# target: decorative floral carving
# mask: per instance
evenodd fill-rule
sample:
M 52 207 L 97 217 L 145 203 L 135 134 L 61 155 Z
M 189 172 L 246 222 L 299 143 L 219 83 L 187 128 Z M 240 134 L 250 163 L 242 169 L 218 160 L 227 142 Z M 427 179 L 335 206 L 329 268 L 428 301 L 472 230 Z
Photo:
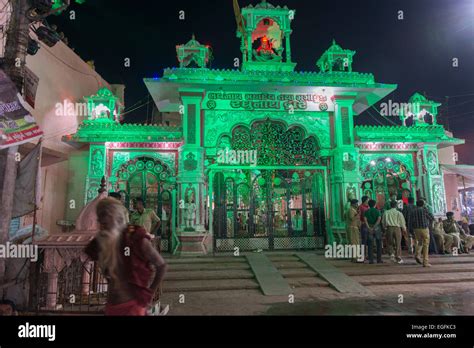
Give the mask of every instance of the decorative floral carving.
M 288 126 L 297 125 L 304 129 L 307 136 L 314 135 L 318 140 L 320 148 L 330 148 L 330 134 L 329 119 L 326 114 L 310 113 L 296 113 L 292 114 L 281 112 L 276 112 L 272 113 L 255 111 L 206 111 L 205 147 L 216 147 L 218 138 L 224 134 L 231 135 L 233 128 L 239 125 L 245 125 L 249 126 L 254 121 L 262 120 L 269 118 L 273 120 L 282 122 Z
M 100 176 L 104 175 L 104 153 L 103 149 L 99 148 L 97 148 L 93 150 L 91 158 L 91 175 L 94 176 Z
M 267 119 L 260 121 L 255 121 L 248 127 L 244 125 L 237 126 L 232 133 L 231 148 L 237 151 L 242 150 L 257 150 L 257 163 L 261 165 L 294 165 L 303 164 L 310 165 L 318 162 L 318 154 L 319 146 L 316 138 L 312 136 L 307 137 L 303 128 L 299 126 L 293 126 L 288 128 L 283 122 Z
M 445 204 L 443 188 L 441 184 L 437 183 L 435 183 L 432 188 L 433 200 L 433 211 L 435 214 L 440 213 L 445 213 Z
M 437 158 L 436 154 L 432 151 L 428 151 L 427 154 L 427 160 L 428 170 L 431 175 L 439 175 L 439 171 Z

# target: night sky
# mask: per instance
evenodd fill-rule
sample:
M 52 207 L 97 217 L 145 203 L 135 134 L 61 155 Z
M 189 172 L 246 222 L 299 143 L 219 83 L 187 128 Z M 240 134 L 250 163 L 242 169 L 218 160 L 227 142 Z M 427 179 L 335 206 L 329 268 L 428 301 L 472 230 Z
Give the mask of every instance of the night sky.
M 449 126 L 456 136 L 466 139 L 466 145 L 457 147 L 460 157 L 458 164 L 474 164 L 474 40 L 474 0 L 342 0 L 332 1 L 310 0 L 271 0 L 272 5 L 285 5 L 296 10 L 292 38 L 292 60 L 297 63 L 296 70 L 317 71 L 316 61 L 330 45 L 333 38 L 344 48 L 355 50 L 353 71 L 373 73 L 377 82 L 398 84 L 398 89 L 387 97 L 396 102 L 406 102 L 414 92 L 424 93 L 428 98 L 443 103 L 438 121 L 446 126 L 446 116 L 449 109 Z M 94 60 L 96 69 L 108 82 L 126 84 L 126 108 L 142 100 L 146 103 L 147 91 L 143 81 L 144 77 L 160 77 L 164 68 L 177 66 L 175 46 L 187 42 L 194 32 L 198 41 L 212 46 L 215 58 L 211 68 L 232 68 L 235 56 L 241 58 L 240 41 L 235 35 L 236 27 L 231 0 L 197 1 L 186 0 L 162 1 L 87 0 L 85 4 L 71 6 L 76 12 L 76 20 L 70 21 L 68 13 L 48 18 L 49 23 L 55 23 L 68 38 L 69 44 L 85 60 Z M 366 113 L 355 120 L 359 124 L 390 124 L 371 110 L 372 117 Z M 144 122 L 147 118 L 147 105 L 126 115 L 126 122 Z M 261 1 L 239 0 L 241 8 Z M 459 68 L 452 67 L 452 58 L 459 58 Z M 131 58 L 131 68 L 124 67 L 125 57 Z M 179 19 L 180 10 L 185 10 L 185 21 Z M 403 10 L 404 20 L 398 20 L 398 10 Z M 445 96 L 449 96 L 449 108 L 445 105 Z

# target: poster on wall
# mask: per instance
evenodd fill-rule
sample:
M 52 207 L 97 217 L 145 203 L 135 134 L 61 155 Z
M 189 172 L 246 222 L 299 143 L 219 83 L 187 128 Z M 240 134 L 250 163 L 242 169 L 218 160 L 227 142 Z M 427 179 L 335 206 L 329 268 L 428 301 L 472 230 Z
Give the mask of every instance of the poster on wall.
M 20 101 L 16 87 L 3 70 L 0 70 L 0 150 L 14 145 L 18 145 L 29 142 L 42 136 L 43 134 L 32 115 L 24 108 Z
M 29 69 L 25 66 L 24 75 L 24 98 L 27 103 L 33 108 L 35 108 L 35 104 L 36 94 L 39 82 L 39 78 Z
M 334 111 L 334 104 L 330 96 L 320 93 L 266 93 L 244 92 L 233 92 L 211 91 L 206 94 L 203 105 L 204 109 L 213 110 L 270 110 L 292 112 L 302 111 L 323 112 L 327 112 Z

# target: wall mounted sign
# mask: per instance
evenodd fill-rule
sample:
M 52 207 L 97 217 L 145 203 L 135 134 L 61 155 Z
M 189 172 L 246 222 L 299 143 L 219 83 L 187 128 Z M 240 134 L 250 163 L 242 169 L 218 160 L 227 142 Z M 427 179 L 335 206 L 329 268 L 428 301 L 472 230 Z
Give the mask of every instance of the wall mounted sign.
M 177 149 L 184 144 L 181 142 L 157 142 L 147 143 L 139 142 L 135 143 L 125 142 L 107 142 L 105 144 L 107 149 L 128 149 L 132 148 L 167 149 Z
M 43 135 L 34 118 L 22 105 L 18 97 L 18 92 L 15 86 L 4 72 L 0 69 L 0 149 L 33 141 Z
M 211 110 L 266 110 L 289 111 L 319 111 L 323 112 L 330 111 L 334 111 L 334 105 L 330 96 L 320 94 L 272 93 L 258 93 L 236 92 L 227 92 L 217 91 L 217 92 L 207 92 L 203 105 L 203 108 Z

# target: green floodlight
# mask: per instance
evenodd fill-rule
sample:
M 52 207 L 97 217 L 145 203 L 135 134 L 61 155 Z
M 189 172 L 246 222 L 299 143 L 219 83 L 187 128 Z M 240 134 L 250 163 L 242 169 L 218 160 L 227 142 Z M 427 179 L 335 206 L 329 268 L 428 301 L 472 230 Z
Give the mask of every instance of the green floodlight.
M 68 8 L 72 0 L 33 0 L 30 8 L 26 12 L 27 18 L 33 22 L 40 21 L 53 14 L 58 15 Z M 87 0 L 75 0 L 75 3 L 82 4 Z
M 52 11 L 57 15 L 61 14 L 70 4 L 71 2 L 71 0 L 53 0 Z M 87 0 L 75 0 L 75 3 L 80 4 L 86 3 L 84 2 Z

